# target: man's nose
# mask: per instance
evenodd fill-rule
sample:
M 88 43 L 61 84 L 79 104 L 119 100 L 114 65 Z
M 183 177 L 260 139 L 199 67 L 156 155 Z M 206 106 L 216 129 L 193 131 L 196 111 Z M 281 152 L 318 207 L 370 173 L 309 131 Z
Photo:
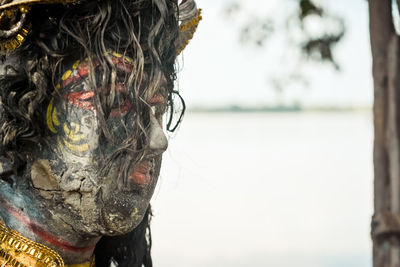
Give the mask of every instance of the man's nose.
M 149 139 L 149 149 L 151 154 L 155 156 L 162 154 L 167 148 L 168 146 L 168 141 L 160 124 L 153 114 L 151 114 L 150 117 Z

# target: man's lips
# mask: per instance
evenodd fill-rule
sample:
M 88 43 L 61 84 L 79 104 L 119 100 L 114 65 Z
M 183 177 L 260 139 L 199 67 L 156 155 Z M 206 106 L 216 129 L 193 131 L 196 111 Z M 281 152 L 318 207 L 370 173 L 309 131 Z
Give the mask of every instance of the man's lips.
M 146 185 L 150 183 L 151 177 L 150 171 L 152 170 L 152 164 L 148 161 L 147 161 L 139 164 L 134 170 L 130 176 L 130 179 L 134 182 L 139 185 Z

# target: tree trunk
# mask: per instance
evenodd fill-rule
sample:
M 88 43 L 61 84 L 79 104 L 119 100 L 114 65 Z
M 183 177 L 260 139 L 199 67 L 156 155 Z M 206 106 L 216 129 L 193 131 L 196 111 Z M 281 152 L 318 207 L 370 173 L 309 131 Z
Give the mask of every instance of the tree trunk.
M 392 17 L 392 0 L 369 0 L 370 24 L 370 33 L 373 62 L 374 94 L 374 125 L 375 129 L 374 152 L 374 213 L 372 221 L 373 257 L 373 267 L 400 267 L 400 146 L 399 137 L 400 131 L 399 127 L 400 109 L 400 41 L 394 29 Z

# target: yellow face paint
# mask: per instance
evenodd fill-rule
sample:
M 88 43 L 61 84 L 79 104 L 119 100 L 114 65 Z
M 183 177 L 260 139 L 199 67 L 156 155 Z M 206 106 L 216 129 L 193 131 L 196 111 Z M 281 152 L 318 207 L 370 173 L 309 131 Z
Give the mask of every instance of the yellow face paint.
M 66 80 L 71 76 L 72 72 L 73 71 L 69 70 L 67 71 L 66 71 L 62 77 L 62 80 L 65 81 Z
M 46 119 L 47 117 L 47 122 L 48 128 L 49 128 L 51 132 L 55 133 L 57 132 L 55 128 L 54 129 L 52 114 L 54 102 L 54 98 L 52 98 L 48 106 L 47 110 L 47 114 Z
M 123 57 L 122 56 L 122 55 L 116 52 L 111 53 L 116 57 L 119 58 Z
M 80 60 L 77 60 L 73 65 L 73 69 L 75 70 L 79 65 L 80 64 Z
M 60 136 L 57 140 L 58 145 L 60 149 L 64 149 L 65 147 L 72 151 L 77 152 L 84 152 L 89 150 L 89 146 L 87 143 L 83 144 L 73 144 L 74 142 L 78 142 L 88 137 L 84 134 L 79 134 L 80 129 L 80 125 L 76 123 L 72 123 L 70 124 L 73 129 L 70 129 L 66 123 L 64 123 L 63 128 L 66 137 L 61 140 Z M 57 114 L 57 110 L 54 106 L 54 98 L 52 98 L 47 108 L 46 121 L 47 119 L 47 125 L 51 132 L 57 133 L 55 126 L 59 126 L 60 124 Z
M 59 140 L 62 138 L 58 138 L 57 141 L 60 149 L 64 149 L 62 148 L 66 147 L 70 150 L 76 152 L 84 152 L 89 150 L 89 145 L 87 144 L 77 145 L 69 143 L 68 141 L 64 139 L 63 141 Z
M 67 124 L 63 120 L 60 122 L 57 108 L 55 106 L 55 98 L 60 96 L 59 93 L 62 87 L 62 83 L 60 83 L 55 86 L 55 89 L 52 93 L 52 98 L 47 108 L 46 119 L 47 125 L 49 129 L 52 133 L 58 133 L 59 135 L 57 138 L 58 147 L 62 150 L 67 149 L 74 152 L 84 152 L 89 150 L 89 144 L 86 142 L 89 134 L 80 132 L 80 124 L 72 122 Z M 76 75 L 77 70 L 82 62 L 81 60 L 76 60 L 70 69 L 64 72 L 61 78 L 64 82 L 72 76 Z M 111 55 L 115 58 L 122 58 L 129 63 L 133 62 L 133 60 L 119 53 L 110 51 L 105 54 Z M 62 129 L 64 133 L 57 132 L 58 128 L 62 123 Z M 85 61 L 89 60 L 85 57 Z
M 55 126 L 59 126 L 60 125 L 57 115 L 57 110 L 54 106 L 54 109 L 52 113 L 52 122 L 53 122 Z
M 74 129 L 73 130 L 69 129 L 68 125 L 65 123 L 63 128 L 67 138 L 72 141 L 76 142 L 77 141 L 83 140 L 83 139 L 87 138 L 87 135 L 82 134 L 78 134 L 80 130 L 80 126 L 79 125 L 75 123 L 71 123 L 71 125 Z

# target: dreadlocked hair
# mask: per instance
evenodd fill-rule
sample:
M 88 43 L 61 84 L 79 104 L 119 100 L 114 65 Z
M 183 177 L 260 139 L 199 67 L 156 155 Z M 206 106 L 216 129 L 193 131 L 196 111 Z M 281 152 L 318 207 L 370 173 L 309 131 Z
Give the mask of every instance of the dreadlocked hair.
M 146 133 L 149 125 L 149 99 L 163 85 L 171 116 L 167 125 L 169 129 L 176 129 L 171 125 L 174 103 L 174 95 L 178 95 L 183 107 L 177 123 L 181 121 L 184 110 L 184 103 L 178 92 L 172 88 L 176 77 L 175 61 L 178 53 L 175 44 L 179 31 L 176 0 L 103 0 L 99 1 L 84 1 L 78 4 L 64 5 L 34 5 L 28 15 L 33 31 L 20 48 L 0 57 L 3 64 L 0 68 L 0 156 L 10 160 L 14 174 L 18 174 L 32 158 L 32 152 L 37 146 L 42 144 L 50 133 L 45 123 L 46 108 L 62 73 L 77 59 L 86 60 L 90 63 L 88 79 L 91 87 L 97 89 L 93 101 L 97 111 L 97 116 L 102 138 L 107 142 L 115 142 L 114 137 L 107 126 L 107 121 L 115 95 L 115 84 L 118 74 L 110 54 L 115 51 L 132 59 L 133 71 L 124 78 L 124 84 L 128 90 L 129 97 L 133 104 L 132 109 L 136 112 L 135 131 L 110 155 L 105 155 L 102 161 L 103 171 L 107 172 L 107 166 L 133 146 L 135 150 L 135 163 L 139 162 L 144 156 L 148 142 Z M 129 234 L 119 237 L 103 237 L 96 249 L 97 266 L 108 266 L 113 262 L 119 266 L 152 266 L 150 252 L 151 242 L 149 225 L 151 213 L 149 208 L 140 225 Z M 98 60 L 101 71 L 96 74 L 92 63 L 94 59 Z M 122 166 L 122 172 L 126 171 L 127 166 Z M 11 180 L 0 177 L 11 184 Z M 105 93 L 107 87 L 112 87 Z

